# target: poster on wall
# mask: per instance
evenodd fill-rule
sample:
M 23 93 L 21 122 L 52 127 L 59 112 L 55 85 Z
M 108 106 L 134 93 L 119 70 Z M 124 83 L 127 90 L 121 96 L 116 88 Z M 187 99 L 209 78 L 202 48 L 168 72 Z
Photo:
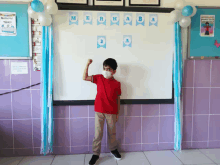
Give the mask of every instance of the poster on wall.
M 88 5 L 88 0 L 57 0 L 55 1 L 59 4 L 60 3 L 68 5 L 68 4 L 72 5 L 76 4 L 74 5 Z
M 93 0 L 93 5 L 96 6 L 125 6 L 125 0 Z
M 28 67 L 27 62 L 11 62 L 11 74 L 28 74 Z
M 200 18 L 200 36 L 203 37 L 214 37 L 215 21 L 215 15 L 201 15 Z
M 16 24 L 16 13 L 14 12 L 0 12 L 0 36 L 15 36 L 17 35 Z
M 160 0 L 129 0 L 129 6 L 160 6 Z

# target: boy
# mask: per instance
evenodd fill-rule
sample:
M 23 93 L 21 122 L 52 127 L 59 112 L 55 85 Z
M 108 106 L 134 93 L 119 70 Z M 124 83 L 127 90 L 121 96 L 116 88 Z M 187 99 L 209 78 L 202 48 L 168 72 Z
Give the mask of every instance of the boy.
M 83 75 L 83 80 L 88 81 L 90 81 L 96 84 L 97 84 L 97 93 L 95 101 L 95 136 L 93 140 L 93 155 L 89 163 L 89 165 L 95 165 L 96 161 L 100 158 L 99 157 L 101 150 L 101 143 L 103 135 L 103 128 L 105 119 L 106 119 L 108 134 L 109 148 L 111 152 L 111 153 L 117 160 L 121 160 L 121 155 L 119 153 L 117 149 L 116 132 L 116 123 L 118 119 L 118 116 L 120 108 L 121 83 L 114 79 L 113 75 L 116 73 L 117 66 L 117 62 L 113 59 L 111 58 L 107 58 L 103 63 L 103 72 L 104 73 L 90 76 L 88 76 L 88 68 L 92 61 L 93 60 L 89 59 Z
M 211 26 L 209 26 L 209 22 L 206 22 L 206 26 L 204 26 L 206 29 L 205 35 L 209 35 L 209 28 L 211 28 Z

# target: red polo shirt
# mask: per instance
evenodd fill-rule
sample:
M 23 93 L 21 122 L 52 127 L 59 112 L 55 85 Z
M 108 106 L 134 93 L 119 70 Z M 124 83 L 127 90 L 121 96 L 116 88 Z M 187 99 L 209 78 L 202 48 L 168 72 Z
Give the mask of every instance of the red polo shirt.
M 114 78 L 109 79 L 103 78 L 105 77 L 101 74 L 97 74 L 99 75 L 93 75 L 92 78 L 92 82 L 96 84 L 97 84 L 97 93 L 95 101 L 95 111 L 97 112 L 109 114 L 118 114 L 118 110 L 117 97 L 121 95 L 121 83 L 114 79 Z

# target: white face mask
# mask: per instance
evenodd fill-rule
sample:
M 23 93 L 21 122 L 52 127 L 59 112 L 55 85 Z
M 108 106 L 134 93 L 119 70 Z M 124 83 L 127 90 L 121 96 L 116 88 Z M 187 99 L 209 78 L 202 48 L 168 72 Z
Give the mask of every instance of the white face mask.
M 108 79 L 111 77 L 111 73 L 112 72 L 103 70 L 102 73 L 103 76 Z

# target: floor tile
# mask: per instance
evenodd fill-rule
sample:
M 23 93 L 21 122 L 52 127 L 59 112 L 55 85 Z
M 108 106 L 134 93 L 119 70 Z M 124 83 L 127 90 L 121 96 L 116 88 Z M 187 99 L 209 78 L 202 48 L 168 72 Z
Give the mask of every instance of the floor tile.
M 0 157 L 0 165 L 16 165 L 25 157 Z
M 117 165 L 117 163 L 114 157 L 109 153 L 101 153 L 100 156 L 99 160 L 97 161 L 96 165 Z M 85 161 L 85 165 L 88 165 L 89 162 L 92 157 L 92 154 L 86 154 Z
M 145 155 L 143 152 L 122 152 L 120 153 L 122 157 L 123 158 L 119 161 L 117 161 L 118 165 L 150 165 L 150 164 Z
M 199 151 L 201 151 L 203 153 L 216 163 L 220 164 L 220 156 L 219 158 L 220 153 L 220 149 L 199 149 Z
M 86 154 L 78 154 L 76 155 L 56 155 L 54 159 L 52 164 L 50 165 L 74 165 L 72 164 L 79 165 L 84 165 L 85 155 Z
M 182 163 L 183 161 L 183 164 L 210 164 L 215 163 L 212 161 L 202 153 L 198 150 L 193 149 L 191 150 L 182 150 L 181 152 L 173 151 L 175 150 L 171 151 L 179 158 Z
M 100 159 L 98 160 L 96 165 L 203 165 L 220 165 L 220 160 L 218 157 L 220 154 L 220 148 L 218 149 L 194 149 L 182 150 L 181 152 L 177 152 L 173 150 L 154 151 L 134 152 L 120 152 L 122 159 L 118 162 L 114 157 L 114 156 L 109 153 L 100 153 Z M 9 157 L 0 157 L 0 165 L 73 165 L 71 164 L 78 165 L 88 165 L 89 162 L 93 154 L 73 154 L 71 155 L 51 155 L 43 156 Z
M 21 165 L 51 165 L 52 162 L 55 156 L 54 155 L 51 155 L 47 156 L 27 156 L 18 164 Z
M 189 165 L 217 165 L 215 164 L 186 164 Z
M 167 163 L 165 164 L 174 165 L 183 165 L 183 163 L 171 152 L 173 151 L 168 150 L 166 151 L 148 151 L 144 152 L 144 153 L 149 161 L 151 165 L 160 165 L 164 164 L 165 161 Z

